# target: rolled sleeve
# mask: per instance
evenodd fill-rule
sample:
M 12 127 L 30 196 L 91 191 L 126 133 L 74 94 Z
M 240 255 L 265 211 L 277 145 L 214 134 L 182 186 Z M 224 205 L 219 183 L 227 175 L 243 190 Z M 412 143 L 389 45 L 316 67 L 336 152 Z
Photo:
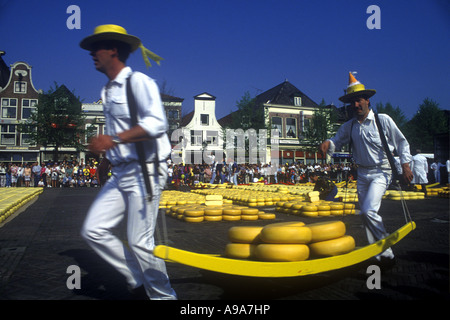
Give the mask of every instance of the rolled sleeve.
M 135 97 L 138 110 L 138 125 L 144 129 L 150 137 L 158 137 L 164 134 L 168 128 L 167 120 L 165 114 L 164 108 L 163 108 L 160 95 L 159 90 L 154 80 L 151 79 L 145 75 L 137 72 L 131 79 L 132 89 Z

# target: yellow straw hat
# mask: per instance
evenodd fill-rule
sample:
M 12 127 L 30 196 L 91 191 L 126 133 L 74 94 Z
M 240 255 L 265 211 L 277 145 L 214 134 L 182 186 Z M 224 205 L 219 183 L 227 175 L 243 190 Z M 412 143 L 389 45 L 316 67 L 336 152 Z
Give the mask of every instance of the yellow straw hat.
M 154 61 L 159 65 L 159 61 L 164 59 L 144 47 L 141 41 L 138 37 L 131 35 L 127 33 L 126 29 L 120 26 L 112 24 L 108 24 L 104 25 L 100 25 L 95 28 L 93 34 L 83 39 L 80 43 L 80 48 L 90 51 L 92 50 L 94 44 L 100 41 L 109 40 L 113 40 L 122 42 L 126 43 L 130 45 L 130 51 L 133 52 L 137 49 L 141 47 L 142 54 L 147 67 L 151 66 L 150 61 L 147 59 L 150 58 Z
M 372 97 L 376 92 L 376 90 L 372 89 L 365 89 L 365 86 L 362 84 L 357 80 L 356 79 L 350 71 L 349 76 L 349 83 L 345 95 L 339 98 L 339 100 L 345 103 L 349 103 L 353 98 L 360 96 L 364 96 L 368 98 Z

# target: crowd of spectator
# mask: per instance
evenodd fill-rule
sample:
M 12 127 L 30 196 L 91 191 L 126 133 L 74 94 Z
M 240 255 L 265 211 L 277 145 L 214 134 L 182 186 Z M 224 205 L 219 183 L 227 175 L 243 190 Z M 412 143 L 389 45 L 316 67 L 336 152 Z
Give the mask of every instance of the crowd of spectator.
M 193 185 L 199 182 L 221 184 L 219 183 L 247 184 L 251 182 L 263 182 L 267 184 L 278 183 L 292 184 L 310 182 L 309 174 L 312 172 L 319 172 L 329 176 L 331 180 L 338 182 L 345 181 L 356 178 L 356 171 L 354 166 L 349 163 L 336 164 L 320 163 L 302 164 L 304 163 L 294 163 L 281 165 L 261 164 L 240 164 L 230 161 L 227 163 L 224 161 L 211 164 L 173 164 L 169 163 L 169 184 L 180 185 Z
M 351 163 L 330 164 L 326 163 L 312 163 L 308 164 L 298 163 L 287 163 L 283 165 L 259 164 L 241 164 L 231 161 L 216 161 L 211 164 L 173 164 L 169 159 L 168 164 L 168 185 L 181 186 L 192 186 L 200 182 L 216 184 L 228 183 L 239 184 L 248 184 L 252 182 L 261 182 L 267 184 L 277 183 L 292 184 L 310 182 L 310 172 L 319 172 L 327 176 L 331 181 L 338 182 L 356 180 L 357 176 L 356 167 Z M 73 161 L 50 162 L 44 163 L 0 163 L 0 187 L 46 187 L 50 188 L 69 187 L 100 187 L 97 174 L 98 163 L 94 159 L 88 163 Z M 437 177 L 429 181 L 440 182 L 439 171 L 440 167 L 447 168 L 442 164 L 437 170 L 432 167 L 439 163 L 435 161 L 431 166 L 430 174 Z M 450 181 L 450 159 L 447 164 Z
M 97 167 L 97 162 L 93 160 L 88 163 L 73 161 L 50 162 L 38 164 L 38 162 L 32 163 L 0 163 L 0 187 L 46 187 L 50 188 L 71 187 L 96 187 L 99 185 L 96 173 Z

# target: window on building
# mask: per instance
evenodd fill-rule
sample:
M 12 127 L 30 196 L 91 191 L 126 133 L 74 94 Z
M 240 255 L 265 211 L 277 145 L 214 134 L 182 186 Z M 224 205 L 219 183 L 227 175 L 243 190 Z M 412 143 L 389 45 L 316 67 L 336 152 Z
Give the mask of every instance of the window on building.
M 303 131 L 309 130 L 310 128 L 310 118 L 304 118 L 303 123 Z
M 204 125 L 208 125 L 209 123 L 209 115 L 207 114 L 201 114 L 200 121 L 201 119 L 201 124 Z
M 1 135 L 0 140 L 1 140 L 0 144 L 3 145 L 16 145 L 16 125 L 4 124 L 2 125 L 1 126 Z
M 2 98 L 1 111 L 1 117 L 3 118 L 12 119 L 16 119 L 17 117 L 17 99 L 9 98 Z
M 37 104 L 37 100 L 35 99 L 22 99 L 22 119 L 27 119 L 31 117 L 31 115 L 36 109 L 35 105 Z
M 170 109 L 172 110 L 168 110 L 167 115 L 167 116 L 169 120 L 178 120 L 179 118 L 179 112 L 180 111 L 176 110 Z
M 191 130 L 191 145 L 196 146 L 202 145 L 202 131 L 200 130 Z
M 208 145 L 218 146 L 218 131 L 206 131 L 206 141 Z
M 302 100 L 302 98 L 300 97 L 294 97 L 294 105 L 297 106 L 301 106 Z
M 297 132 L 296 119 L 294 118 L 286 118 L 286 137 L 289 138 L 296 138 L 297 136 Z
M 27 83 L 23 81 L 16 81 L 14 84 L 14 93 L 26 93 L 27 89 Z
M 89 143 L 90 139 L 100 134 L 100 127 L 98 124 L 94 124 L 92 123 L 90 124 L 86 124 L 85 127 L 85 141 Z
M 279 137 L 282 137 L 282 118 L 280 117 L 272 117 L 271 122 L 272 120 L 272 129 L 274 129 L 278 130 L 278 133 Z

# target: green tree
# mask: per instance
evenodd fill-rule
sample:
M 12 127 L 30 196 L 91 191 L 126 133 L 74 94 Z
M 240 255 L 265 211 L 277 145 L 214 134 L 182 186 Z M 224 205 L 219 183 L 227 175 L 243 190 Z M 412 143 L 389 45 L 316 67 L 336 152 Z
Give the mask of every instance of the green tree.
M 242 129 L 244 130 L 253 129 L 257 130 L 266 128 L 265 123 L 264 112 L 263 108 L 259 108 L 255 103 L 255 98 L 252 98 L 249 92 L 245 92 L 244 96 L 236 103 L 238 110 L 232 114 L 231 129 Z
M 20 132 L 26 133 L 28 137 L 27 142 L 46 147 L 54 147 L 54 161 L 58 161 L 58 154 L 61 147 L 72 147 L 79 151 L 84 149 L 83 140 L 86 133 L 85 126 L 85 117 L 82 112 L 80 99 L 77 97 L 63 85 L 59 86 L 55 82 L 55 88 L 51 88 L 47 93 L 40 94 L 38 103 L 35 110 L 27 121 L 19 125 Z
M 376 109 L 377 113 L 383 113 L 389 115 L 394 121 L 401 131 L 403 131 L 407 122 L 407 120 L 402 110 L 398 106 L 394 108 L 391 103 L 387 102 L 383 107 L 383 103 L 377 103 L 376 105 Z
M 315 111 L 311 120 L 308 127 L 303 132 L 304 141 L 307 149 L 316 150 L 318 145 L 319 145 L 325 140 L 331 137 L 336 133 L 338 128 L 337 119 L 337 112 L 335 108 L 331 106 L 327 106 L 323 98 L 321 102 Z
M 439 108 L 439 104 L 435 101 L 427 97 L 419 107 L 417 112 L 405 126 L 405 131 L 404 133 L 409 143 L 410 143 L 411 151 L 418 149 L 422 149 L 422 152 L 431 153 L 434 151 L 434 135 L 448 132 L 447 121 L 443 110 Z

